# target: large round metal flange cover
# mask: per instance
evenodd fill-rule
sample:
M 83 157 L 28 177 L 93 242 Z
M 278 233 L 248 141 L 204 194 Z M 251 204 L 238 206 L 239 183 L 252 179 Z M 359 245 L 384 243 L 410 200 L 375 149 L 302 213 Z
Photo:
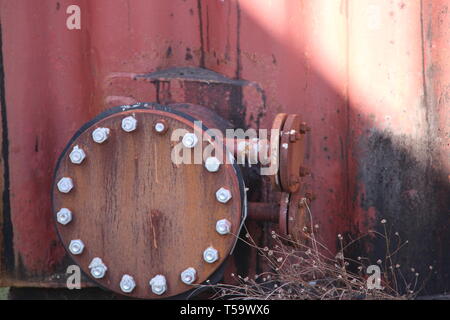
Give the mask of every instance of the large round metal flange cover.
M 68 253 L 86 274 L 101 286 L 117 293 L 136 298 L 150 299 L 176 297 L 211 279 L 234 248 L 245 214 L 245 189 L 239 167 L 232 163 L 221 163 L 216 171 L 207 170 L 202 159 L 199 164 L 176 164 L 172 160 L 174 148 L 194 157 L 194 150 L 198 147 L 205 149 L 213 144 L 227 155 L 228 151 L 217 139 L 208 139 L 205 126 L 196 129 L 193 117 L 167 107 L 139 105 L 131 108 L 117 108 L 101 115 L 83 127 L 72 139 L 60 157 L 55 172 L 52 195 L 52 202 L 58 234 Z M 183 130 L 191 136 L 180 136 L 179 141 L 173 141 L 174 130 Z M 197 132 L 198 141 L 191 135 Z

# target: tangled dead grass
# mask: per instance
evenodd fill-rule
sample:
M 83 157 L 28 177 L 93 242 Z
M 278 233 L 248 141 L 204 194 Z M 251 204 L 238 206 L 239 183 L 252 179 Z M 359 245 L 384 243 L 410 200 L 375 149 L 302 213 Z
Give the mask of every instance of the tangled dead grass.
M 400 300 L 415 299 L 425 284 L 425 279 L 419 280 L 420 276 L 412 267 L 404 274 L 401 267 L 396 261 L 396 255 L 409 241 L 402 241 L 398 232 L 394 234 L 395 240 L 391 241 L 392 231 L 388 229 L 386 220 L 381 221 L 383 232 L 371 231 L 366 235 L 353 240 L 346 241 L 342 235 L 338 235 L 338 241 L 340 245 L 337 255 L 332 254 L 326 247 L 317 240 L 316 231 L 320 227 L 312 224 L 304 230 L 305 241 L 301 243 L 280 236 L 272 231 L 273 247 L 259 247 L 247 232 L 245 239 L 239 239 L 257 250 L 270 267 L 272 271 L 259 274 L 252 278 L 231 274 L 235 280 L 235 284 L 221 284 L 206 286 L 214 290 L 214 299 L 248 300 Z M 381 238 L 386 245 L 384 258 L 372 263 L 369 258 L 363 257 L 352 258 L 346 257 L 345 253 L 349 247 L 361 241 L 363 237 Z M 381 277 L 376 278 L 372 273 L 377 267 L 381 273 Z M 305 199 L 305 203 L 312 223 L 312 217 L 308 204 Z

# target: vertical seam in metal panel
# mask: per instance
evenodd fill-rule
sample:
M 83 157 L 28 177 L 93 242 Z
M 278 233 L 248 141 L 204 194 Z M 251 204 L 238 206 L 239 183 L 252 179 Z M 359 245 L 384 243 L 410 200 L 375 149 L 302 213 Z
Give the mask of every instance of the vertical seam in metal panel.
M 235 76 L 237 80 L 241 78 L 241 46 L 240 42 L 241 38 L 240 31 L 241 33 L 241 11 L 240 4 L 239 0 L 236 1 L 237 22 L 237 28 L 236 33 L 237 31 L 236 48 L 237 55 L 236 60 L 237 63 L 236 68 L 236 72 Z
M 346 49 L 346 88 L 345 92 L 346 96 L 345 98 L 346 102 L 346 130 L 345 134 L 346 138 L 344 144 L 346 145 L 344 149 L 345 162 L 346 182 L 346 191 L 345 204 L 346 212 L 352 212 L 350 202 L 352 198 L 349 193 L 350 193 L 351 184 L 350 177 L 350 161 L 349 150 L 351 138 L 350 129 L 350 125 L 351 121 L 350 116 L 351 107 L 350 96 L 350 39 L 349 31 L 350 33 L 349 8 L 349 0 L 345 0 L 345 9 L 346 29 L 345 33 Z
M 202 7 L 201 0 L 197 0 L 197 4 L 199 20 L 199 26 L 200 46 L 200 67 L 205 68 L 205 58 L 204 41 L 203 28 L 203 24 Z
M 426 109 L 428 106 L 428 93 L 426 77 L 426 60 L 425 39 L 425 33 L 424 18 L 423 13 L 424 15 L 423 4 L 423 0 L 421 0 L 420 3 L 420 13 L 421 35 L 421 39 L 422 61 L 422 76 L 424 95 L 424 102 Z M 427 123 L 428 121 L 428 116 L 429 118 L 428 111 L 426 113 Z
M 427 154 L 428 152 L 427 165 L 425 179 L 427 179 L 429 184 L 431 183 L 430 178 L 429 171 L 432 166 L 432 158 L 433 150 L 431 138 L 433 136 L 432 127 L 432 123 L 431 112 L 432 104 L 430 100 L 429 83 L 427 80 L 427 48 L 426 50 L 427 42 L 426 31 L 424 12 L 424 5 L 423 0 L 420 0 L 420 14 L 421 36 L 422 71 L 423 91 L 423 105 L 425 109 L 425 119 L 427 127 L 426 129 L 427 133 Z M 432 10 L 428 11 L 432 13 Z M 430 23 L 433 21 L 430 19 Z M 432 1 L 431 4 L 432 7 Z
M 10 201 L 10 189 L 9 156 L 9 139 L 8 130 L 5 85 L 5 81 L 3 51 L 3 31 L 1 21 L 0 22 L 0 94 L 2 135 L 2 154 L 4 170 L 3 178 L 4 188 L 2 197 L 3 203 L 3 232 L 4 254 L 6 271 L 9 272 L 13 269 L 14 262 L 13 239 L 13 231 L 11 218 Z

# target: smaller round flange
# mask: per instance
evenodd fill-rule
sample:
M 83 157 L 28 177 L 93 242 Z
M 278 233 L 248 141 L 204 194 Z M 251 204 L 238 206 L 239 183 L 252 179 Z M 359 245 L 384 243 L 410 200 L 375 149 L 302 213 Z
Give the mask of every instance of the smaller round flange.
M 300 188 L 301 184 L 301 169 L 303 165 L 304 157 L 304 152 L 305 134 L 303 134 L 301 130 L 302 124 L 300 116 L 292 114 L 294 115 L 288 115 L 284 124 L 280 142 L 280 182 L 282 190 L 286 192 L 293 193 L 297 192 Z

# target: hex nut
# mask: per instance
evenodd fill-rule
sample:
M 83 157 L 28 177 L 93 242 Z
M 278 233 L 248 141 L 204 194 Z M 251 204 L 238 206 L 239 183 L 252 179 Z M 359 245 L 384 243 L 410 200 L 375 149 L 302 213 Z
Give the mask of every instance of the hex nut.
M 220 202 L 225 204 L 226 203 L 231 200 L 232 196 L 230 191 L 229 190 L 224 188 L 220 188 L 216 193 L 216 199 Z
M 72 240 L 69 245 L 69 251 L 74 255 L 81 255 L 84 250 L 85 245 L 84 244 L 81 240 L 77 239 L 79 240 Z
M 193 148 L 197 145 L 198 141 L 198 137 L 193 133 L 186 133 L 183 138 L 182 141 L 183 145 L 187 148 Z
M 65 225 L 69 224 L 72 220 L 72 213 L 69 209 L 65 208 L 61 208 L 57 213 L 57 222 L 61 224 L 61 225 Z
M 84 160 L 86 157 L 86 155 L 83 149 L 79 148 L 78 144 L 77 146 L 75 146 L 69 156 L 70 159 L 73 164 L 81 164 Z
M 120 288 L 122 292 L 126 293 L 130 293 L 135 289 L 136 285 L 134 278 L 132 276 L 125 274 L 122 278 L 120 282 Z
M 191 267 L 182 272 L 180 276 L 182 282 L 188 285 L 190 285 L 195 282 L 195 281 L 197 277 L 197 273 L 195 269 Z
M 110 130 L 109 128 L 98 128 L 93 131 L 92 136 L 93 141 L 99 144 L 101 144 L 107 140 L 109 138 Z
M 205 167 L 209 172 L 213 173 L 218 171 L 220 167 L 221 164 L 219 159 L 215 157 L 210 157 L 205 160 Z
M 137 128 L 137 120 L 132 116 L 131 116 L 124 118 L 122 121 L 122 126 L 121 124 L 122 129 L 126 132 L 132 132 L 136 130 Z
M 93 277 L 97 279 L 101 279 L 105 276 L 106 272 L 108 269 L 104 263 L 103 262 L 101 258 L 95 257 L 91 262 L 89 266 L 90 272 Z
M 68 193 L 72 190 L 74 186 L 73 181 L 71 178 L 67 177 L 63 177 L 58 183 L 57 185 L 58 189 L 61 193 Z
M 161 295 L 165 293 L 167 289 L 167 283 L 166 278 L 162 275 L 157 275 L 149 281 L 149 284 L 151 287 L 152 292 L 157 295 Z
M 231 231 L 231 222 L 226 219 L 222 219 L 222 220 L 217 221 L 216 226 L 216 231 L 221 235 L 226 235 L 230 233 Z
M 219 255 L 218 251 L 214 248 L 212 247 L 210 247 L 206 249 L 203 254 L 204 261 L 211 264 L 215 262 L 219 259 Z

